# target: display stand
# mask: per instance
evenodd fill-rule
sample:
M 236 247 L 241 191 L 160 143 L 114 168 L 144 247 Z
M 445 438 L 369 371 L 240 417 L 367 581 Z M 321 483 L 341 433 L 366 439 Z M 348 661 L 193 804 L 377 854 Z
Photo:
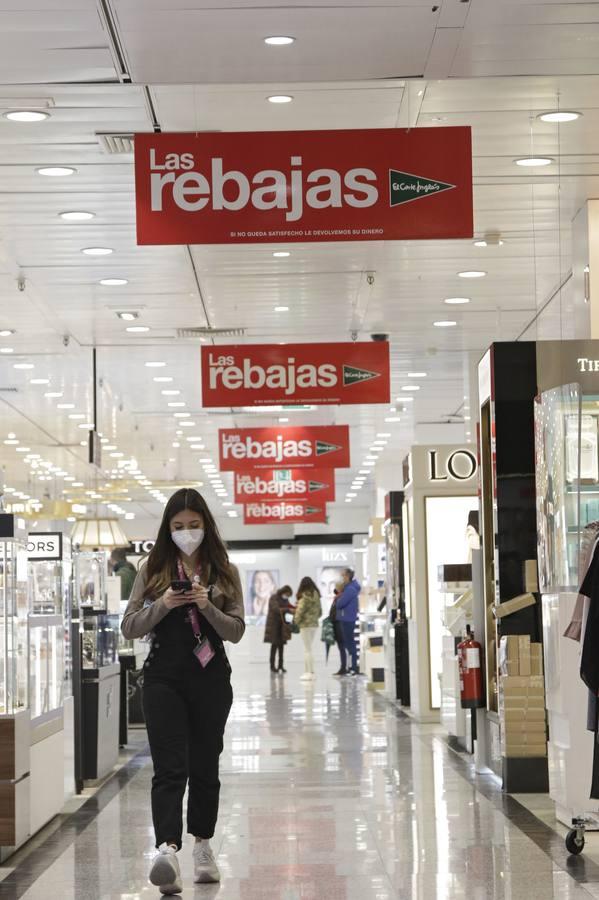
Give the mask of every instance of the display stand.
M 28 679 L 28 623 L 27 538 L 24 521 L 10 514 L 0 513 L 0 863 L 31 836 L 30 811 L 31 782 L 30 775 L 30 721 Z
M 406 614 L 406 606 L 404 564 L 404 492 L 394 491 L 387 494 L 385 498 L 385 516 L 384 529 L 386 544 L 387 571 L 386 576 L 386 618 L 384 630 L 385 665 L 385 692 L 387 699 L 404 707 L 410 707 L 409 660 L 408 621 Z
M 410 714 L 424 722 L 438 722 L 440 717 L 443 634 L 448 634 L 443 625 L 444 603 L 439 587 L 439 565 L 467 563 L 469 554 L 467 532 L 469 512 L 477 509 L 477 461 L 475 448 L 470 445 L 414 446 L 404 466 L 405 529 L 404 575 L 410 663 Z
M 547 705 L 549 724 L 549 759 L 550 793 L 555 802 L 557 819 L 570 826 L 574 817 L 590 816 L 590 829 L 598 830 L 599 801 L 589 799 L 592 775 L 594 734 L 587 730 L 588 691 L 580 678 L 580 644 L 563 635 L 571 620 L 584 571 L 589 541 L 598 533 L 594 525 L 599 518 L 599 371 L 595 370 L 599 356 L 599 341 L 566 341 L 537 344 L 537 361 L 539 396 L 535 408 L 537 482 L 537 507 L 539 538 L 539 579 L 542 598 Z
M 119 748 L 120 670 L 118 658 L 119 614 L 108 614 L 105 582 L 107 571 L 107 554 L 100 551 L 80 552 L 75 555 L 75 595 L 79 608 L 80 619 L 81 677 L 80 697 L 82 745 L 80 749 L 82 768 L 81 777 L 84 781 L 97 782 L 107 775 L 117 763 Z
M 60 532 L 29 533 L 28 548 L 31 595 L 29 621 L 29 688 L 31 719 L 30 756 L 31 800 L 30 821 L 33 834 L 61 811 L 66 797 L 74 792 L 74 755 L 65 734 L 65 703 L 69 714 L 72 693 L 71 613 L 72 593 L 72 568 L 70 543 Z M 63 769 L 63 779 L 47 778 L 48 771 L 56 772 Z M 69 738 L 74 739 L 73 730 L 69 727 Z M 72 719 L 66 718 L 69 726 Z

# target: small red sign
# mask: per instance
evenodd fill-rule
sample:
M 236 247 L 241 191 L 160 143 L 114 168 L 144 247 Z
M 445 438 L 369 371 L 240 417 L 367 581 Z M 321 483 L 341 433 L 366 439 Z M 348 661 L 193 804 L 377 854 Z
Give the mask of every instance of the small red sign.
M 469 126 L 433 128 L 225 133 L 147 133 L 135 135 L 135 171 L 138 244 L 191 244 L 470 238 L 473 234 L 471 130 Z
M 258 525 L 286 523 L 290 524 L 305 523 L 326 523 L 326 505 L 322 503 L 313 503 L 309 501 L 291 501 L 285 500 L 275 503 L 260 501 L 244 505 L 244 524 L 254 524 Z
M 219 429 L 219 454 L 221 471 L 247 472 L 253 469 L 286 469 L 291 468 L 314 469 L 348 467 L 350 462 L 349 426 L 305 426 L 272 428 Z
M 326 470 L 308 469 L 265 469 L 248 472 L 236 472 L 234 476 L 234 499 L 236 503 L 247 503 L 253 501 L 273 502 L 302 500 L 319 503 L 335 500 L 335 469 Z
M 344 342 L 335 343 L 233 345 L 202 347 L 202 401 L 204 407 L 227 407 L 296 404 L 366 404 L 389 403 L 390 396 L 389 343 Z

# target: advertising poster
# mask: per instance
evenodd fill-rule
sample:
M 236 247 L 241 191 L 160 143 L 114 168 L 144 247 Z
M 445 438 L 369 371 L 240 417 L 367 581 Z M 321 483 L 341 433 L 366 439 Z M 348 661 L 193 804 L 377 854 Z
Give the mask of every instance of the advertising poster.
M 260 501 L 244 505 L 244 524 L 248 525 L 316 523 L 326 523 L 326 505 L 300 501 L 288 501 L 268 502 Z
M 345 467 L 350 466 L 349 426 L 306 426 L 219 429 L 219 459 L 221 471 L 251 472 L 257 469 L 285 469 L 292 468 L 313 469 Z
M 267 469 L 246 473 L 234 473 L 234 499 L 236 503 L 245 503 L 256 500 L 272 501 L 283 500 L 318 500 L 318 502 L 335 500 L 335 470 Z
M 245 610 L 247 615 L 261 618 L 267 615 L 270 597 L 280 588 L 280 571 L 276 569 L 254 569 L 246 572 Z
M 331 343 L 235 345 L 207 346 L 201 347 L 202 389 L 202 405 L 209 408 L 295 404 L 335 405 L 388 403 L 390 399 L 390 377 L 389 346 L 387 342 L 356 342 Z
M 137 244 L 215 244 L 306 241 L 407 240 L 466 238 L 473 237 L 472 155 L 470 126 L 399 129 L 281 131 L 233 133 L 144 133 L 135 135 L 135 159 Z

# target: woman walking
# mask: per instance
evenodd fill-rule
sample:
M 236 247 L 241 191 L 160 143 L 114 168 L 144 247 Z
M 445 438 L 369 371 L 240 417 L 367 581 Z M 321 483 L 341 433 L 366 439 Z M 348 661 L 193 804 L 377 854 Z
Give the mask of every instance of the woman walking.
M 121 628 L 127 640 L 150 635 L 151 647 L 144 665 L 143 703 L 154 770 L 151 798 L 157 853 L 150 871 L 150 880 L 164 894 L 181 893 L 182 884 L 177 854 L 182 845 L 183 796 L 188 785 L 187 830 L 195 837 L 194 858 L 194 880 L 198 883 L 220 881 L 220 874 L 210 844 L 217 823 L 220 790 L 219 758 L 223 748 L 223 736 L 232 701 L 231 672 L 223 641 L 239 642 L 245 630 L 242 590 L 237 569 L 231 564 L 214 519 L 203 497 L 195 490 L 179 489 L 166 506 L 156 543 L 136 579 Z
M 291 636 L 290 626 L 285 621 L 285 614 L 290 610 L 289 601 L 292 595 L 292 588 L 286 584 L 270 597 L 265 629 L 264 642 L 271 644 L 270 659 L 270 673 L 286 673 L 284 666 L 284 646 Z M 275 661 L 278 653 L 278 667 Z
M 320 592 L 312 579 L 306 576 L 301 581 L 297 594 L 298 603 L 294 619 L 295 623 L 299 628 L 304 644 L 304 659 L 305 671 L 301 678 L 303 680 L 313 680 L 314 672 L 312 647 L 317 631 L 319 622 L 322 612 Z

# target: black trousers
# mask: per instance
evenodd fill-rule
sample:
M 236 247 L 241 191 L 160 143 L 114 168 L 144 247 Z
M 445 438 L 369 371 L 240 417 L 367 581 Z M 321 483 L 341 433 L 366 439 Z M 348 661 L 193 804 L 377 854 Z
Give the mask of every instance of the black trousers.
M 214 835 L 218 814 L 220 789 L 219 758 L 222 752 L 224 731 L 232 703 L 230 673 L 218 656 L 204 670 L 192 655 L 184 664 L 165 666 L 159 663 L 145 669 L 143 694 L 144 710 L 154 769 L 152 785 L 152 813 L 157 847 L 166 842 L 181 846 L 183 825 L 183 798 L 188 784 L 187 831 L 193 835 L 207 840 Z
M 270 666 L 271 670 L 277 668 L 282 669 L 284 666 L 284 643 L 279 644 L 271 643 L 270 660 Z M 278 668 L 275 662 L 277 651 L 278 653 Z

